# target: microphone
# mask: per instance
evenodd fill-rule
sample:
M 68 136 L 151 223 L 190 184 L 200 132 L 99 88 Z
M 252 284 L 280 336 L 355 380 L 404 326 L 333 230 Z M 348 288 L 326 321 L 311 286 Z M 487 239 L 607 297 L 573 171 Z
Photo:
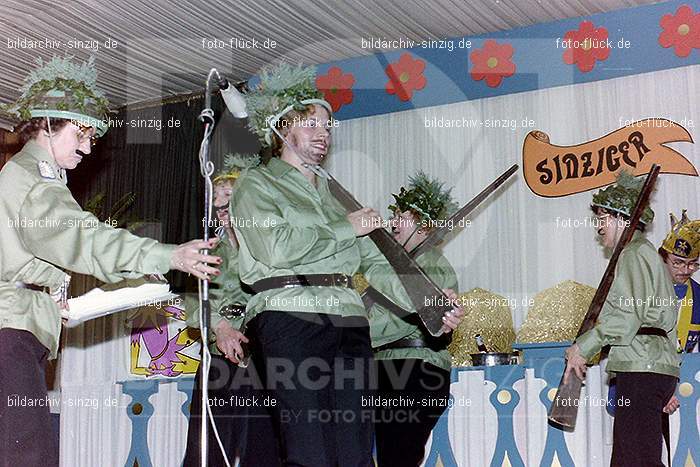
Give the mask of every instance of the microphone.
M 245 118 L 249 115 L 246 110 L 246 104 L 242 94 L 237 90 L 235 86 L 230 85 L 229 81 L 225 78 L 219 76 L 218 83 L 219 88 L 222 97 L 228 110 L 237 118 Z

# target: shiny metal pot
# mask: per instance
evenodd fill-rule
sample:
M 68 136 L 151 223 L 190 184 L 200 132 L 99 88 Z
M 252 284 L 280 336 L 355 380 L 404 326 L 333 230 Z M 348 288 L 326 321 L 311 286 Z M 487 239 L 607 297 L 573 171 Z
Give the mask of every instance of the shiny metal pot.
M 485 366 L 508 365 L 516 365 L 520 363 L 520 356 L 518 352 L 508 353 L 503 353 L 489 352 L 487 353 L 478 353 L 470 354 L 472 360 L 473 366 Z

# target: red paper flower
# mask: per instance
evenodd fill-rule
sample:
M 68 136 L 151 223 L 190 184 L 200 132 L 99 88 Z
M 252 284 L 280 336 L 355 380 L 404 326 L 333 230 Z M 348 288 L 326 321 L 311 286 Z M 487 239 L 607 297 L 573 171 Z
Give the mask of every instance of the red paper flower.
M 482 49 L 474 50 L 470 55 L 470 59 L 473 64 L 471 75 L 472 79 L 477 81 L 485 79 L 486 83 L 489 87 L 495 87 L 499 86 L 504 78 L 513 75 L 516 69 L 515 64 L 510 60 L 514 52 L 512 45 L 508 44 L 499 44 L 493 40 L 487 40 L 484 44 Z
M 610 51 L 610 43 L 608 40 L 608 30 L 602 27 L 596 29 L 591 21 L 587 21 L 581 22 L 578 30 L 572 30 L 567 32 L 563 40 L 563 47 L 566 47 L 563 57 L 564 62 L 568 64 L 572 64 L 576 63 L 581 72 L 589 72 L 594 68 L 596 60 L 604 61 L 608 58 Z
M 667 14 L 662 17 L 660 24 L 663 30 L 658 39 L 661 46 L 665 48 L 674 47 L 675 54 L 680 57 L 687 57 L 693 48 L 700 48 L 700 13 L 694 14 L 692 8 L 686 5 L 682 5 L 677 10 L 675 15 Z
M 389 79 L 385 87 L 387 94 L 396 94 L 401 101 L 407 101 L 411 99 L 413 92 L 424 88 L 426 84 L 426 80 L 423 75 L 423 71 L 425 67 L 425 61 L 418 59 L 413 59 L 409 53 L 403 53 L 398 61 L 392 63 L 387 66 L 385 71 Z
M 343 105 L 352 103 L 353 97 L 353 91 L 351 89 L 355 82 L 354 76 L 350 73 L 344 74 L 339 67 L 333 66 L 328 71 L 326 75 L 316 77 L 316 86 L 323 94 L 326 101 L 330 103 L 334 112 L 337 112 Z

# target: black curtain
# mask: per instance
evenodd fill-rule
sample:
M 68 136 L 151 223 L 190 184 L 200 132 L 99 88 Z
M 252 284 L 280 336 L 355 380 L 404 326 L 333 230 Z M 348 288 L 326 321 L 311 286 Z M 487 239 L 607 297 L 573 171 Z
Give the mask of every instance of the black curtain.
M 202 237 L 204 186 L 199 167 L 198 154 L 204 126 L 197 118 L 203 106 L 203 98 L 191 98 L 191 100 L 135 110 L 123 109 L 112 117 L 113 121 L 107 134 L 99 140 L 92 152 L 76 169 L 69 172 L 69 186 L 75 197 L 85 207 L 86 202 L 99 193 L 104 193 L 105 215 L 118 200 L 128 193 L 135 194 L 135 201 L 127 213 L 129 217 L 151 223 L 136 231 L 141 235 L 150 236 L 162 242 L 177 244 Z M 217 170 L 221 169 L 224 154 L 231 152 L 258 152 L 259 146 L 255 137 L 246 128 L 247 121 L 233 118 L 225 109 L 220 98 L 215 96 L 212 106 L 219 122 L 212 139 L 211 156 Z M 168 278 L 175 290 L 182 291 L 189 281 L 184 273 L 169 273 Z

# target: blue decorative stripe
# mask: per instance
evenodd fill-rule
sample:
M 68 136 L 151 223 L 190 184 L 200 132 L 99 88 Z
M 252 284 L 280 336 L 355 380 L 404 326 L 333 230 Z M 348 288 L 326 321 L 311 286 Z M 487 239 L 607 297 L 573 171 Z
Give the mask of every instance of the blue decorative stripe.
M 159 380 L 139 380 L 135 381 L 121 382 L 123 394 L 130 396 L 132 400 L 126 407 L 126 413 L 131 422 L 131 440 L 129 453 L 124 467 L 131 467 L 135 466 L 144 467 L 152 467 L 151 455 L 148 444 L 148 424 L 150 419 L 154 412 L 154 408 L 149 399 L 151 396 L 158 393 Z
M 664 48 L 659 44 L 659 36 L 663 30 L 660 24 L 661 18 L 667 14 L 675 15 L 679 6 L 688 5 L 696 15 L 700 13 L 700 0 L 671 1 L 653 5 L 642 6 L 584 17 L 564 20 L 478 36 L 452 38 L 453 50 L 417 47 L 332 62 L 318 66 L 318 76 L 326 75 L 331 67 L 339 67 L 345 74 L 352 73 L 355 81 L 352 87 L 353 99 L 351 103 L 343 105 L 335 114 L 341 120 L 395 112 L 566 85 L 590 82 L 679 67 L 700 64 L 700 48 L 694 48 L 686 58 L 676 55 L 674 47 Z M 607 60 L 597 61 L 591 72 L 581 72 L 576 64 L 570 65 L 563 61 L 564 50 L 557 39 L 563 39 L 567 31 L 578 30 L 582 21 L 591 21 L 595 28 L 605 27 L 612 45 Z M 484 80 L 476 81 L 469 75 L 473 65 L 468 57 L 474 50 L 482 48 L 487 39 L 495 39 L 499 44 L 510 43 L 514 49 L 512 60 L 516 68 L 515 74 L 504 78 L 497 87 L 489 87 Z M 385 87 L 389 79 L 385 71 L 388 64 L 396 62 L 408 50 L 413 58 L 426 61 L 423 74 L 426 80 L 425 88 L 414 91 L 410 100 L 403 102 L 395 95 L 387 93 Z M 460 41 L 471 41 L 471 48 L 458 48 Z M 626 40 L 630 48 L 617 48 L 625 45 Z M 691 29 L 690 35 L 699 33 Z

